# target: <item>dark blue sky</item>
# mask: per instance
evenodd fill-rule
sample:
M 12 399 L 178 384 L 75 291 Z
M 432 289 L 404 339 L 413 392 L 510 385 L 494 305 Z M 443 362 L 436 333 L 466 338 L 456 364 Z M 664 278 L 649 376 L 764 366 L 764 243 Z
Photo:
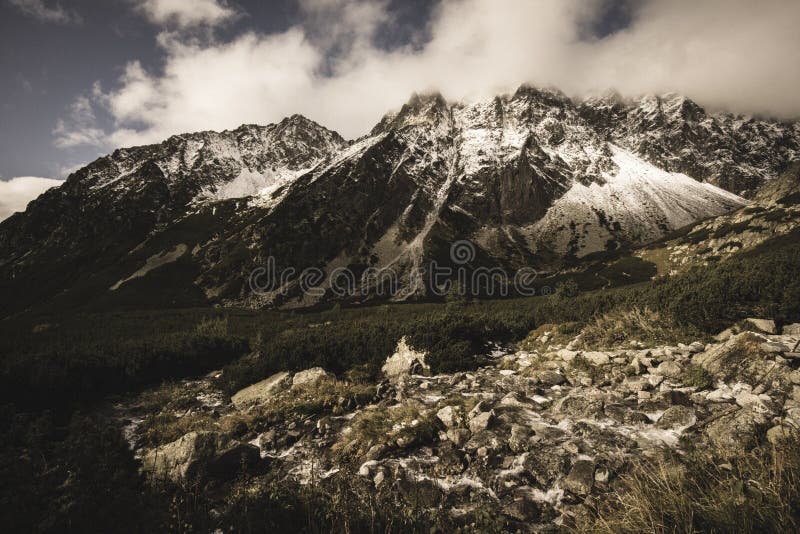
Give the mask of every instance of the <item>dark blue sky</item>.
M 155 40 L 160 29 L 132 9 L 133 0 L 81 0 L 45 1 L 45 7 L 60 6 L 80 21 L 57 22 L 44 20 L 22 10 L 10 0 L 0 0 L 0 103 L 0 178 L 5 179 L 23 175 L 62 177 L 67 169 L 86 162 L 106 152 L 106 148 L 87 146 L 59 148 L 54 145 L 53 129 L 75 99 L 98 81 L 105 87 L 113 87 L 127 61 L 139 60 L 147 70 L 159 69 L 163 54 Z M 296 0 L 233 0 L 227 3 L 242 14 L 234 22 L 218 31 L 221 40 L 249 30 L 266 33 L 279 32 L 302 21 Z M 397 25 L 379 37 L 385 47 L 407 42 L 427 18 L 435 2 L 428 0 L 403 0 L 392 3 Z M 108 126 L 109 118 L 96 109 L 99 126 Z

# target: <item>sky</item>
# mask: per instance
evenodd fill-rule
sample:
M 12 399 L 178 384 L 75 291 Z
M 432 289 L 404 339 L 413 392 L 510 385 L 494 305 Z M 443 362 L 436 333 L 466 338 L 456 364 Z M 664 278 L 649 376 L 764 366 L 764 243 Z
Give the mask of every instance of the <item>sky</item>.
M 625 96 L 678 91 L 710 109 L 791 119 L 800 117 L 800 0 L 423 0 L 0 0 L 0 219 L 85 164 L 117 147 L 153 143 L 182 132 L 236 128 L 241 123 L 266 124 L 298 112 L 352 139 L 364 134 L 389 110 L 398 108 L 413 92 L 438 91 L 450 100 L 473 99 L 511 91 L 523 83 L 560 89 L 573 97 L 614 89 Z

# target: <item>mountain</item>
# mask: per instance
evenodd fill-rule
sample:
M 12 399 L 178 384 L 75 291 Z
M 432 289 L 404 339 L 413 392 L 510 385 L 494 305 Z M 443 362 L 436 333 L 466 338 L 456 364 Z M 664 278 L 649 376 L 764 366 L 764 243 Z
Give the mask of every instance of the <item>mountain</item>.
M 416 95 L 398 111 L 386 115 L 368 134 L 353 143 L 299 115 L 267 127 L 243 126 L 231 132 L 205 132 L 172 137 L 162 144 L 119 150 L 72 174 L 64 185 L 33 201 L 27 211 L 0 223 L 0 290 L 11 296 L 9 312 L 37 305 L 178 305 L 205 304 L 305 306 L 334 297 L 327 284 L 339 266 L 355 273 L 350 299 L 361 301 L 386 295 L 380 279 L 362 277 L 368 268 L 393 273 L 393 299 L 425 297 L 438 289 L 428 276 L 431 263 L 450 268 L 531 268 L 552 273 L 603 254 L 618 253 L 658 239 L 681 227 L 742 208 L 754 196 L 800 156 L 800 127 L 796 124 L 708 113 L 686 98 L 670 95 L 627 101 L 613 95 L 576 102 L 558 92 L 523 86 L 513 94 L 472 103 L 449 103 L 439 95 Z M 255 295 L 249 283 L 253 270 L 271 263 L 285 276 Z M 303 269 L 320 269 L 319 292 L 303 291 Z M 465 262 L 451 258 L 451 244 L 468 241 Z

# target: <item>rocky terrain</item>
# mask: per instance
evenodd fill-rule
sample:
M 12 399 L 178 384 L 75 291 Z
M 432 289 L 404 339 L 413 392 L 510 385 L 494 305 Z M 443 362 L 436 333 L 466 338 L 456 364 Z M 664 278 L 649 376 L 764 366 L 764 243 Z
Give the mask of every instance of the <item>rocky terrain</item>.
M 0 287 L 8 297 L 7 314 L 39 307 L 149 305 L 227 305 L 303 307 L 336 297 L 325 282 L 313 298 L 301 291 L 299 272 L 313 266 L 328 274 L 347 266 L 359 277 L 368 269 L 392 270 L 399 282 L 393 300 L 426 297 L 436 288 L 421 274 L 430 261 L 453 266 L 448 250 L 452 242 L 466 239 L 475 247 L 468 267 L 532 268 L 551 273 L 597 253 L 625 250 L 653 241 L 689 224 L 739 209 L 799 157 L 800 135 L 798 124 L 709 113 L 679 95 L 652 96 L 629 102 L 613 96 L 577 102 L 558 92 L 523 86 L 514 93 L 472 103 L 447 102 L 439 95 L 416 95 L 398 111 L 389 113 L 365 136 L 352 142 L 299 115 L 272 125 L 174 136 L 161 144 L 117 150 L 72 174 L 63 186 L 46 192 L 25 211 L 0 223 Z M 253 270 L 266 264 L 273 257 L 279 269 L 294 269 L 295 275 L 254 296 L 248 281 Z M 360 278 L 358 303 L 377 296 L 377 283 Z
M 721 261 L 737 253 L 750 250 L 770 239 L 781 237 L 788 242 L 795 238 L 800 221 L 800 164 L 794 164 L 788 170 L 765 186 L 753 199 L 749 205 L 729 214 L 698 222 L 677 232 L 678 236 L 671 235 L 636 252 L 637 256 L 656 265 L 661 274 L 675 274 L 696 266 L 704 266 Z
M 321 368 L 280 373 L 229 396 L 219 389 L 220 372 L 147 392 L 116 404 L 114 413 L 126 423 L 125 436 L 151 480 L 204 487 L 211 492 L 217 527 L 225 531 L 231 495 L 259 494 L 269 481 L 323 487 L 345 479 L 368 494 L 388 496 L 421 513 L 442 514 L 468 527 L 482 506 L 501 512 L 507 527 L 526 532 L 579 528 L 591 521 L 603 500 L 626 490 L 622 480 L 637 462 L 670 452 L 681 456 L 691 451 L 708 453 L 725 470 L 728 461 L 761 444 L 778 448 L 796 443 L 800 420 L 800 324 L 784 326 L 779 334 L 773 321 L 755 319 L 741 322 L 712 339 L 666 345 L 628 339 L 611 350 L 594 347 L 587 329 L 575 332 L 561 325 L 543 325 L 515 348 L 493 347 L 488 364 L 472 371 L 430 376 L 423 352 L 416 351 L 403 339 L 383 367 L 384 380 L 375 384 L 339 380 Z

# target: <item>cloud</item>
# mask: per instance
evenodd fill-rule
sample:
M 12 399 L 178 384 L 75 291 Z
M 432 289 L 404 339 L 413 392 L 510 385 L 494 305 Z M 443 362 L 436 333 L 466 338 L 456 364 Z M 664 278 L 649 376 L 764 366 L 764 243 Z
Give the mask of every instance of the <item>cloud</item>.
M 80 146 L 103 146 L 107 144 L 107 133 L 98 126 L 92 98 L 81 94 L 69 107 L 69 111 L 67 117 L 58 120 L 52 133 L 55 138 L 55 145 L 60 148 L 68 148 Z M 92 96 L 95 99 L 99 97 L 99 85 L 95 85 L 95 89 Z
M 162 34 L 159 43 L 164 55 L 163 69 L 148 71 L 137 61 L 128 64 L 117 84 L 98 99 L 117 123 L 106 139 L 114 146 L 158 141 L 172 134 L 196 130 L 233 128 L 242 123 L 270 123 L 299 111 L 351 138 L 364 134 L 388 110 L 401 105 L 413 91 L 439 90 L 449 99 L 476 98 L 513 90 L 522 83 L 557 87 L 575 96 L 612 88 L 631 97 L 642 93 L 681 92 L 710 108 L 783 117 L 800 116 L 800 100 L 795 96 L 800 80 L 800 34 L 795 27 L 800 17 L 800 2 L 777 0 L 704 0 L 644 0 L 628 3 L 630 24 L 601 38 L 591 31 L 607 14 L 611 0 L 442 0 L 426 25 L 427 41 L 388 50 L 376 44 L 376 38 L 394 23 L 388 3 L 357 0 L 299 0 L 303 22 L 273 35 L 247 32 L 224 41 L 188 39 Z
M 16 212 L 24 211 L 28 203 L 48 189 L 60 185 L 63 181 L 46 178 L 34 177 L 16 177 L 6 181 L 0 180 L 0 222 Z
M 47 2 L 44 0 L 9 0 L 9 3 L 19 9 L 25 14 L 43 22 L 62 24 L 78 24 L 82 23 L 82 18 L 77 12 L 64 9 L 58 2 Z
M 138 4 L 138 10 L 143 14 L 153 23 L 164 26 L 172 26 L 182 29 L 186 29 L 201 26 L 215 26 L 233 19 L 238 15 L 237 11 L 223 2 L 216 0 L 136 0 Z

